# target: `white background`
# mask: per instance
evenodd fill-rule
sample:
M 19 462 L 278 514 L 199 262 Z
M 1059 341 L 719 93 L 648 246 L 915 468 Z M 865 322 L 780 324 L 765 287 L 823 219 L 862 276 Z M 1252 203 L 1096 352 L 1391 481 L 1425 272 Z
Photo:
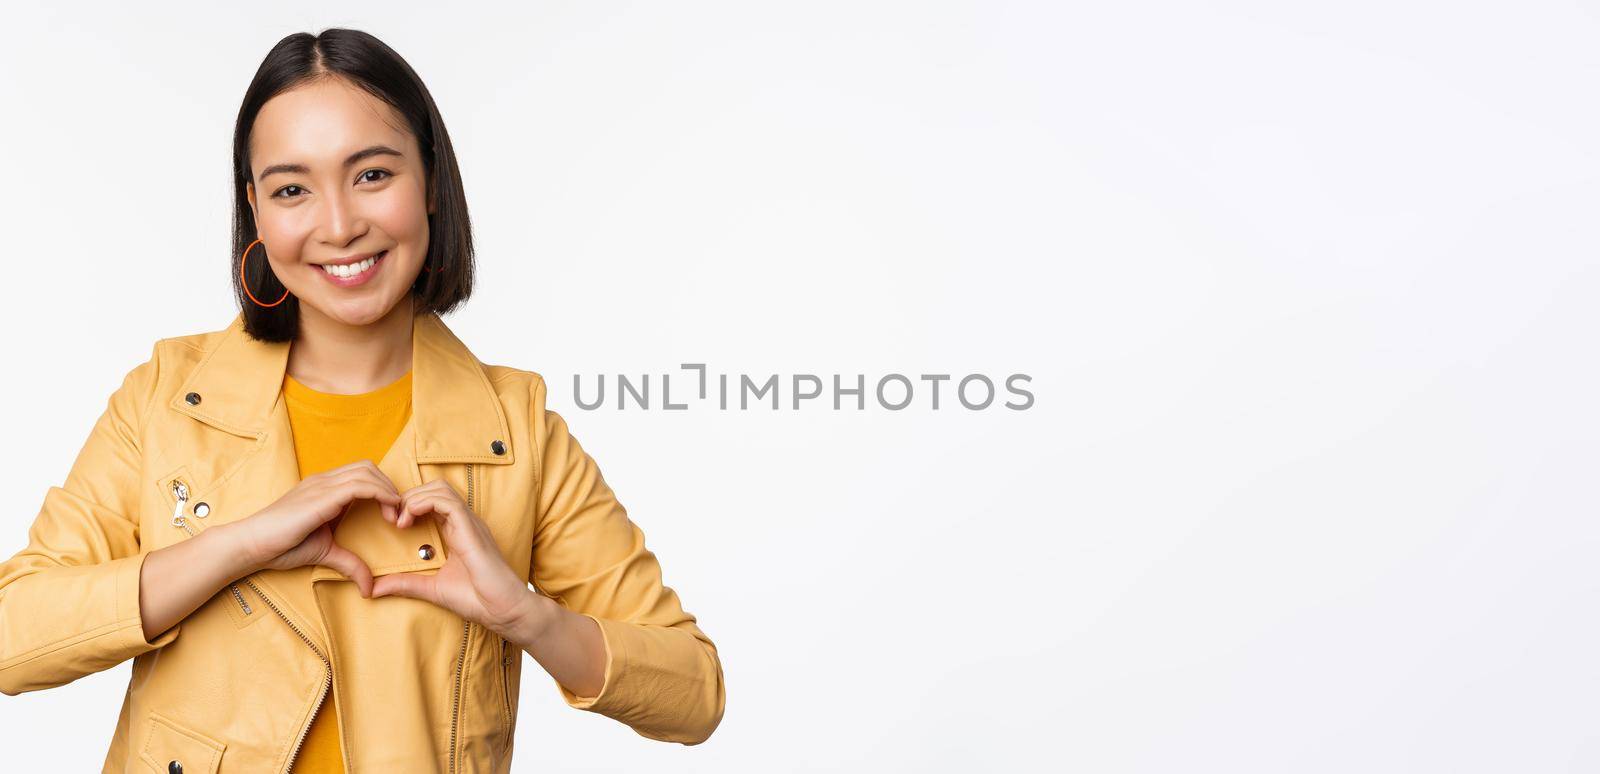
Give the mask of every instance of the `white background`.
M 369 30 L 402 52 L 430 86 L 457 146 L 478 241 L 482 283 L 450 324 L 483 360 L 536 370 L 663 562 L 665 577 L 720 648 L 727 676 L 728 713 L 712 740 L 696 748 L 648 741 L 611 719 L 566 708 L 547 675 L 528 659 L 514 768 L 519 771 L 1545 772 L 1600 769 L 1596 370 L 1597 26 L 1594 7 L 1568 3 L 989 3 L 745 2 L 467 4 L 307 3 L 7 7 L 0 27 L 6 359 L 0 422 L 7 434 L 0 557 L 19 549 L 48 486 L 59 483 L 111 392 L 158 338 L 219 328 L 229 322 L 229 154 L 233 117 L 258 62 L 282 35 L 340 25 Z M 572 404 L 572 375 L 665 373 L 699 361 L 718 374 L 1030 373 L 1034 408 L 864 410 L 795 410 L 581 411 Z M 51 690 L 0 699 L 7 769 L 98 770 L 127 679 L 126 665 Z

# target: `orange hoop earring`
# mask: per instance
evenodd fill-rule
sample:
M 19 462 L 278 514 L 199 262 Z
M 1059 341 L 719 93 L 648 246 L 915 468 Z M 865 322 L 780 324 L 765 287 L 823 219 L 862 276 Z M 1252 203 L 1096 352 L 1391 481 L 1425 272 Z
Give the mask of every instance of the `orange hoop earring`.
M 250 250 L 257 244 L 262 243 L 262 239 L 258 238 L 248 245 L 241 256 L 240 275 L 240 283 L 250 300 L 259 306 L 266 308 L 274 307 L 287 299 L 289 292 L 286 287 L 283 297 L 272 303 L 268 304 L 263 303 L 253 295 L 249 288 L 245 270 L 246 259 Z

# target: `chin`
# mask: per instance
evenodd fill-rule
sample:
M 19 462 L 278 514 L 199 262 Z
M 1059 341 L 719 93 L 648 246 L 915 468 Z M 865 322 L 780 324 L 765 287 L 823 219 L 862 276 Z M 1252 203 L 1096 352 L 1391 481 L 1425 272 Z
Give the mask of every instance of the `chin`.
M 374 323 L 382 319 L 393 310 L 395 303 L 385 304 L 375 299 L 362 299 L 358 300 L 347 300 L 329 305 L 317 305 L 318 310 L 331 319 L 347 326 L 362 326 Z

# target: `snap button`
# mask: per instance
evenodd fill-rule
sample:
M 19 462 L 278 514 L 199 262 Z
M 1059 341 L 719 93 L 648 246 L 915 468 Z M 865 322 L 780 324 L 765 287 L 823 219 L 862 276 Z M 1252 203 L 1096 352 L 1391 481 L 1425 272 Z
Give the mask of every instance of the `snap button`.
M 193 509 L 194 514 L 198 517 L 203 518 L 208 515 L 210 508 L 208 504 L 204 502 L 200 502 L 195 505 Z
M 491 448 L 494 454 L 499 455 L 503 455 L 505 452 L 505 446 L 501 440 L 494 440 L 491 444 Z
M 169 774 L 182 774 L 183 768 L 180 762 L 176 760 L 171 760 L 168 765 L 168 770 Z
M 434 548 L 429 544 L 424 544 L 419 547 L 418 552 L 419 557 L 424 560 L 431 560 L 434 556 Z
M 198 405 L 201 401 L 201 396 L 196 392 L 189 392 L 185 397 L 185 401 L 191 405 Z

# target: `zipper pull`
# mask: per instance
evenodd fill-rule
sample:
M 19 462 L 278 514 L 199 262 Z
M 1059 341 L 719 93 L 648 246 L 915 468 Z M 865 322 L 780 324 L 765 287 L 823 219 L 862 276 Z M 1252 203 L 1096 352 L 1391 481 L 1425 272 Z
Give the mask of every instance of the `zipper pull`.
M 184 529 L 192 535 L 193 531 L 187 524 L 183 511 L 188 500 L 188 488 L 181 480 L 174 479 L 172 486 L 172 490 L 176 498 L 176 504 L 172 521 L 173 525 Z

